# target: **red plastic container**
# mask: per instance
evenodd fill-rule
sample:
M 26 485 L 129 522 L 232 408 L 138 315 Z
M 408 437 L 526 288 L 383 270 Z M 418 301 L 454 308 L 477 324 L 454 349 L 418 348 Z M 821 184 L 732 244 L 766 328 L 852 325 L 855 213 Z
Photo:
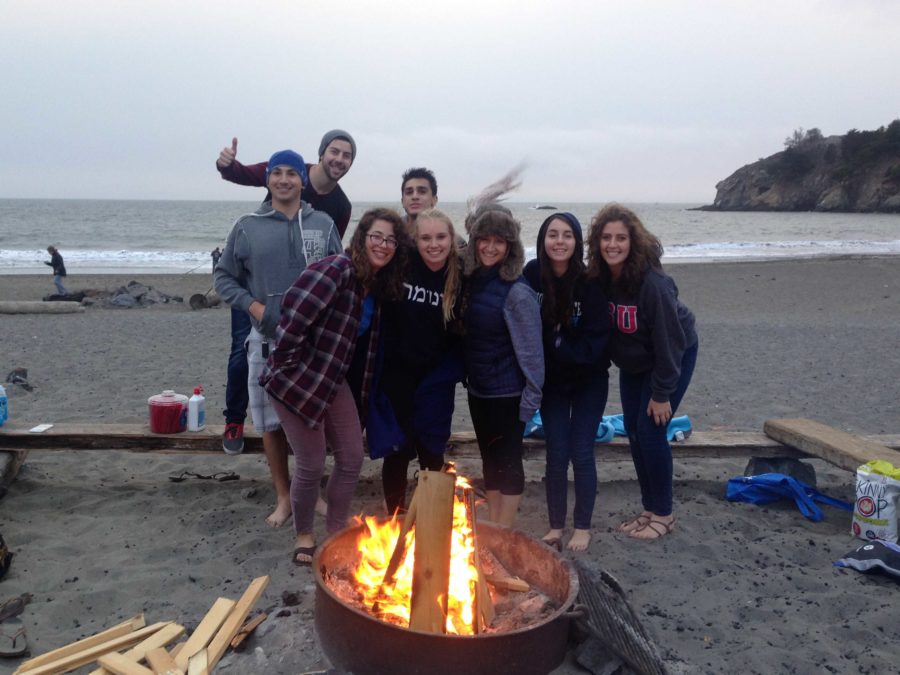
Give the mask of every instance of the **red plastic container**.
M 165 390 L 160 394 L 148 398 L 149 414 L 149 425 L 151 433 L 168 434 L 183 432 L 187 429 L 188 406 L 188 396 L 177 394 L 171 390 Z

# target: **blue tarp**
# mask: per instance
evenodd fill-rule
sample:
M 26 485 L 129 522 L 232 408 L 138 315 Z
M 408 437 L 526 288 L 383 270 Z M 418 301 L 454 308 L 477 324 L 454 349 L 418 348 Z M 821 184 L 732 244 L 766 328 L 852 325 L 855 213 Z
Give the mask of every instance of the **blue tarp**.
M 737 501 L 760 505 L 769 504 L 786 498 L 793 499 L 803 515 L 808 519 L 817 522 L 823 520 L 824 515 L 816 502 L 850 511 L 854 509 L 851 503 L 836 499 L 823 494 L 793 477 L 778 473 L 769 473 L 753 476 L 744 476 L 728 479 L 726 498 L 730 501 Z

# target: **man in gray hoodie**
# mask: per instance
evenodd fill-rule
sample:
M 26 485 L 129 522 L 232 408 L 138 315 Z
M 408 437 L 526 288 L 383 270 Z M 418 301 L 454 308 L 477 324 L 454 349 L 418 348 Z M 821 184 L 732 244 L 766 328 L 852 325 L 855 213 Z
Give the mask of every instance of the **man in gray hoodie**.
M 289 448 L 278 418 L 258 380 L 280 319 L 282 296 L 309 263 L 341 251 L 340 237 L 332 218 L 301 201 L 301 191 L 308 179 L 304 159 L 294 151 L 286 150 L 274 153 L 267 164 L 266 184 L 271 193 L 271 201 L 263 203 L 257 211 L 239 218 L 228 237 L 225 248 L 214 275 L 214 287 L 224 302 L 248 313 L 253 327 L 247 342 L 249 371 L 248 384 L 251 413 L 255 429 L 262 434 L 264 450 L 269 464 L 277 499 L 276 509 L 265 520 L 270 526 L 279 527 L 291 517 L 288 462 Z

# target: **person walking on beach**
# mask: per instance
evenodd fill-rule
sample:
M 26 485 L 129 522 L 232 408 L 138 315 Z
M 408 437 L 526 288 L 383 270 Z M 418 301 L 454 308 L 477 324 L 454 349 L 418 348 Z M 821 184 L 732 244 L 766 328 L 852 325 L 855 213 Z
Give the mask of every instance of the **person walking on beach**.
M 295 455 L 295 473 L 289 490 L 296 537 L 292 559 L 296 565 L 310 565 L 315 549 L 314 518 L 328 445 L 334 453 L 334 467 L 327 483 L 327 531 L 331 534 L 345 527 L 363 459 L 362 430 L 379 338 L 382 302 L 399 298 L 402 291 L 402 272 L 410 242 L 398 213 L 387 209 L 372 209 L 363 215 L 346 252 L 312 263 L 285 293 L 276 343 L 268 358 L 260 381 L 269 395 Z M 356 361 L 361 373 L 358 405 L 346 377 Z
M 376 405 L 370 405 L 366 439 L 372 458 L 383 457 L 382 481 L 387 511 L 393 513 L 405 509 L 409 463 L 417 458 L 421 469 L 437 471 L 444 466 L 444 453 L 451 431 L 456 385 L 463 379 L 464 371 L 461 334 L 455 327 L 461 296 L 462 264 L 454 244 L 455 234 L 452 222 L 442 211 L 431 209 L 419 213 L 415 221 L 415 242 L 404 277 L 404 293 L 398 301 L 385 303 L 383 327 L 383 365 L 376 377 L 378 389 Z
M 212 272 L 214 273 L 222 254 L 222 253 L 219 247 L 217 247 L 211 252 L 212 264 Z
M 520 239 L 520 224 L 513 218 L 509 209 L 495 203 L 481 206 L 472 223 L 469 242 L 465 256 L 467 269 L 469 273 L 465 314 L 465 352 L 469 409 L 483 463 L 483 472 L 490 520 L 505 526 L 513 525 L 524 490 L 523 441 L 524 427 L 540 406 L 544 369 L 540 311 L 536 294 L 521 277 L 524 261 L 524 249 Z
M 64 286 L 62 282 L 62 278 L 67 276 L 66 270 L 62 256 L 54 246 L 50 245 L 46 250 L 51 256 L 51 260 L 44 263 L 52 268 L 53 277 L 53 281 L 57 290 L 57 295 L 68 295 L 68 291 Z
M 324 134 L 320 143 L 318 164 L 306 164 L 309 180 L 305 182 L 300 198 L 314 209 L 328 214 L 334 222 L 342 239 L 351 218 L 351 203 L 337 182 L 347 173 L 355 158 L 357 145 L 351 135 L 343 130 L 335 129 Z M 231 319 L 231 350 L 228 358 L 224 415 L 226 424 L 223 440 L 223 450 L 228 454 L 240 454 L 243 449 L 243 428 L 248 405 L 247 380 L 248 365 L 244 345 L 251 328 L 248 313 L 232 308 Z M 216 166 L 223 178 L 237 184 L 266 187 L 266 162 L 245 166 L 236 160 L 237 138 L 233 138 L 231 146 L 223 148 L 216 162 Z M 272 196 L 267 193 L 266 202 Z
M 656 539 L 671 533 L 676 521 L 673 511 L 673 465 L 671 448 L 667 438 L 667 427 L 689 385 L 697 359 L 698 343 L 694 314 L 679 300 L 676 284 L 664 272 L 660 260 L 664 249 L 659 239 L 647 230 L 637 215 L 626 207 L 613 203 L 600 210 L 592 221 L 589 238 L 589 276 L 599 281 L 609 298 L 609 310 L 612 327 L 610 350 L 612 360 L 620 369 L 620 393 L 626 430 L 641 492 L 643 511 L 635 517 L 622 523 L 617 529 L 636 539 Z
M 540 409 L 546 444 L 546 495 L 550 528 L 542 540 L 560 549 L 566 521 L 569 463 L 573 467 L 575 500 L 573 515 L 574 532 L 565 546 L 572 551 L 585 551 L 591 541 L 591 522 L 597 490 L 597 477 L 594 443 L 607 401 L 609 358 L 607 348 L 610 330 L 606 297 L 598 280 L 586 278 L 582 226 L 572 213 L 555 213 L 543 221 L 537 236 L 537 258 L 527 264 L 522 275 L 539 295 L 543 328 L 545 378 Z
M 279 527 L 291 517 L 287 442 L 279 420 L 259 382 L 281 315 L 282 295 L 309 263 L 341 251 L 341 245 L 335 224 L 327 214 L 315 210 L 301 199 L 302 188 L 308 178 L 303 158 L 291 149 L 273 153 L 268 165 L 266 182 L 273 199 L 263 203 L 256 212 L 239 218 L 228 237 L 225 248 L 214 275 L 214 287 L 224 302 L 249 315 L 252 326 L 246 344 L 248 368 L 248 396 L 254 427 L 262 434 L 264 450 L 269 465 L 276 494 L 276 508 L 265 520 L 270 526 Z

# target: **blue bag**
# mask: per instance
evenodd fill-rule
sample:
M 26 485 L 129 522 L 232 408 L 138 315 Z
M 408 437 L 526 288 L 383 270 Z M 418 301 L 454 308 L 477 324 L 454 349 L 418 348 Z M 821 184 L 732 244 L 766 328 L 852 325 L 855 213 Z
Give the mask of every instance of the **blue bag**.
M 544 439 L 545 437 L 540 411 L 537 411 L 526 425 L 523 436 L 526 438 L 531 438 Z M 595 443 L 607 443 L 611 441 L 615 434 L 615 430 L 612 424 L 607 421 L 605 416 L 598 426 L 598 429 L 595 438 Z
M 791 476 L 777 473 L 768 473 L 755 476 L 743 476 L 730 479 L 727 484 L 726 499 L 760 505 L 770 504 L 784 498 L 793 499 L 803 515 L 814 523 L 823 520 L 824 515 L 816 502 L 836 507 L 850 512 L 854 509 L 851 503 L 836 499 L 823 494 Z

